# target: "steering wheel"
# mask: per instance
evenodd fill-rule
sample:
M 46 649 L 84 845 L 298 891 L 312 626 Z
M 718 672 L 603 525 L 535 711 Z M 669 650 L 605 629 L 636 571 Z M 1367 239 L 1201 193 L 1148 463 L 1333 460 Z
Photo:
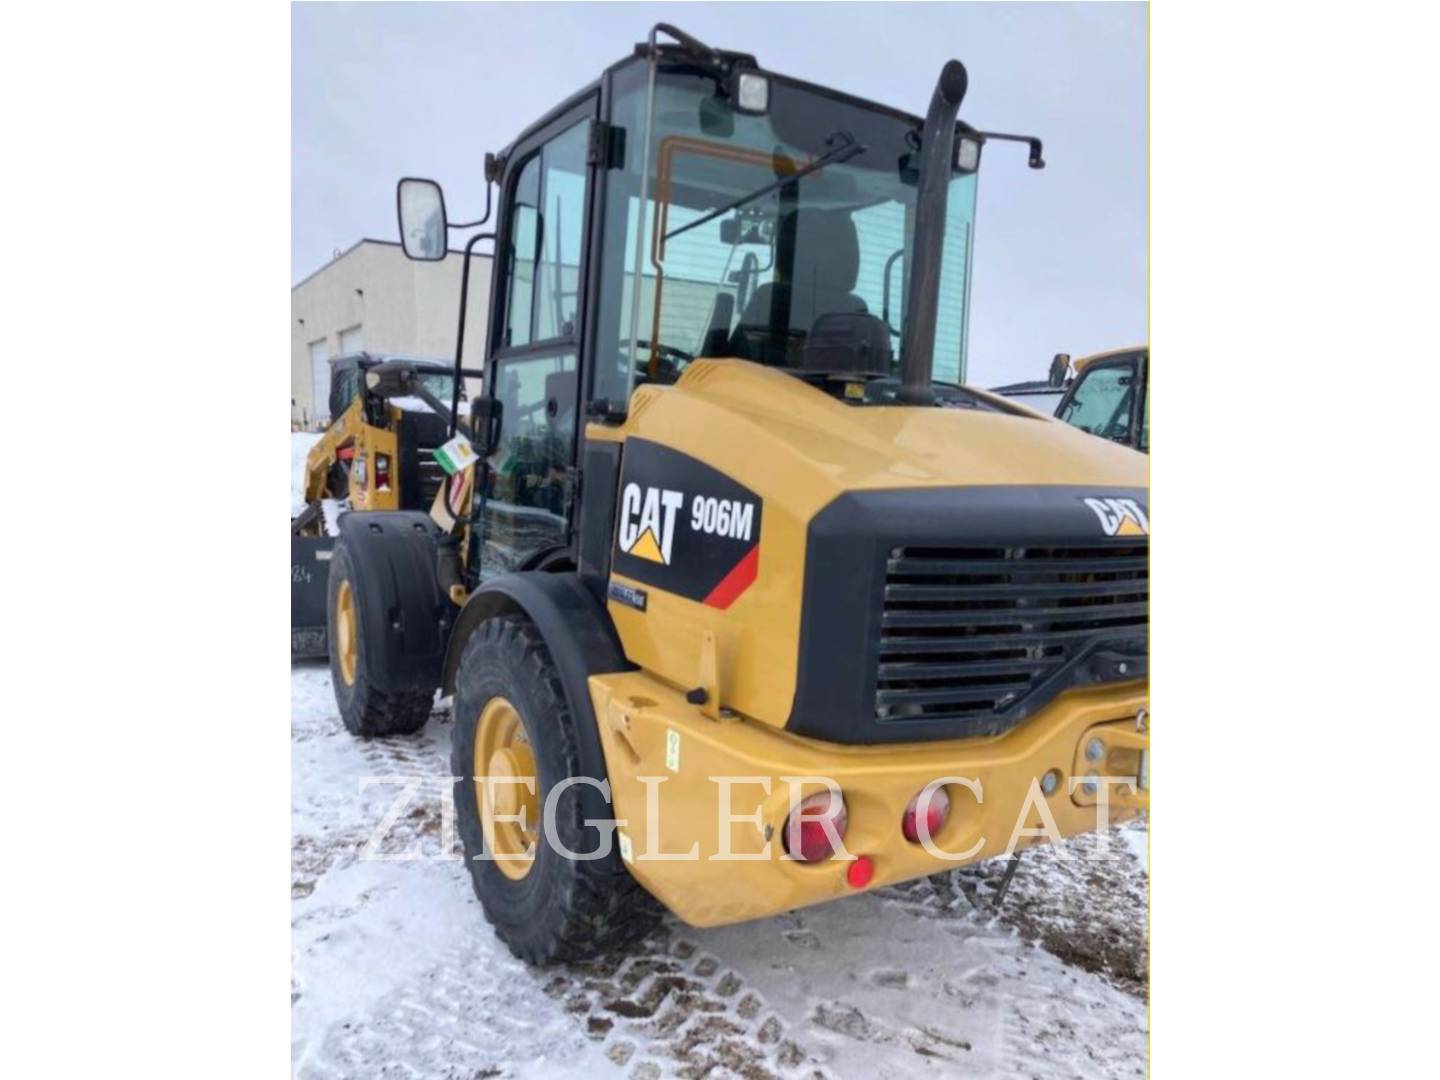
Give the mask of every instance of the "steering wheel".
M 637 351 L 642 349 L 650 351 L 657 357 L 655 381 L 674 383 L 687 365 L 695 359 L 694 355 L 677 347 L 661 343 L 651 344 L 648 340 L 640 339 L 635 342 Z M 641 378 L 650 380 L 648 358 L 639 366 L 638 373 Z M 627 346 L 629 342 L 623 342 L 622 347 Z

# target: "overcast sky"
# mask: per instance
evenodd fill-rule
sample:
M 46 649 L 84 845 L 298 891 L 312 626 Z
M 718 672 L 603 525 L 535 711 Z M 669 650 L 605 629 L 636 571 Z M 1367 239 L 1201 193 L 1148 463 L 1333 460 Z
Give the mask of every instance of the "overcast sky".
M 478 216 L 483 206 L 482 154 L 505 146 L 524 126 L 631 51 L 655 21 L 670 21 L 712 45 L 754 53 L 763 67 L 923 114 L 942 64 L 951 57 L 964 61 L 971 79 L 960 117 L 981 129 L 1038 135 L 1045 141 L 1046 170 L 1026 169 L 1023 147 L 992 143 L 980 175 L 968 381 L 981 386 L 1043 376 L 1055 351 L 1084 354 L 1146 339 L 1146 10 L 1144 4 L 816 4 L 705 3 L 297 4 L 292 8 L 292 284 L 362 237 L 395 239 L 394 183 L 401 174 L 431 176 L 444 184 L 452 217 Z

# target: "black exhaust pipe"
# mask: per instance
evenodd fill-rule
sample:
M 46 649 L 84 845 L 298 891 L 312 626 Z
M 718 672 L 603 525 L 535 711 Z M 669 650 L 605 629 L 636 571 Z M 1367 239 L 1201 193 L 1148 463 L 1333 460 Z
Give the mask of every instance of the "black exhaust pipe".
M 923 131 L 917 197 L 915 234 L 902 345 L 902 382 L 898 398 L 905 404 L 928 405 L 935 401 L 932 386 L 933 356 L 949 182 L 953 171 L 955 129 L 958 110 L 969 85 L 965 67 L 957 60 L 949 60 L 942 69 L 926 117 Z

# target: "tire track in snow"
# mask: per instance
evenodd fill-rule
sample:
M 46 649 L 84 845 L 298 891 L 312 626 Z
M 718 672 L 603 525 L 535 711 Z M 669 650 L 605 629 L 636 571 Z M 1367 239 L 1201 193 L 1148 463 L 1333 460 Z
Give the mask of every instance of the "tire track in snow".
M 320 951 L 350 923 L 383 936 L 393 923 L 396 947 L 407 947 L 416 928 L 393 915 L 415 870 L 434 879 L 405 916 L 446 923 L 415 945 L 417 962 L 365 1003 L 330 1002 L 297 1037 L 296 1072 L 299 1076 L 407 1076 L 594 1075 L 611 1071 L 640 1080 L 669 1076 L 737 1076 L 767 1080 L 837 1075 L 889 1076 L 958 1071 L 1024 1076 L 1133 1076 L 1144 1072 L 1145 990 L 1107 933 L 1143 926 L 1143 877 L 1118 854 L 1108 870 L 1087 857 L 1069 868 L 1049 866 L 1047 849 L 1029 850 L 998 917 L 985 907 L 1004 864 L 981 864 L 844 901 L 900 912 L 935 928 L 930 952 L 964 961 L 928 986 L 903 962 L 859 971 L 845 959 L 846 942 L 809 911 L 776 918 L 769 929 L 783 946 L 823 964 L 818 997 L 800 1006 L 775 991 L 752 954 L 668 920 L 648 938 L 611 959 L 562 968 L 532 969 L 510 956 L 485 922 L 458 861 L 361 865 L 361 848 L 401 791 L 391 784 L 357 790 L 358 776 L 424 776 L 428 784 L 398 816 L 378 848 L 383 855 L 420 848 L 438 855 L 441 799 L 449 799 L 449 717 L 437 712 L 420 736 L 359 741 L 344 731 L 330 704 L 312 704 L 294 719 L 296 824 L 291 857 L 296 936 Z M 989 1034 L 982 1036 L 911 1018 L 905 1005 L 863 1009 L 836 989 L 854 978 L 892 994 L 936 993 Z M 1122 998 L 1037 945 L 1078 936 L 1099 942 L 1066 957 L 1132 991 Z M 312 991 L 305 979 L 333 980 L 322 955 L 292 978 L 292 1005 Z M 859 933 L 881 941 L 892 931 L 893 915 L 856 922 Z M 371 960 L 353 938 L 337 966 L 345 976 Z M 329 694 L 328 671 L 309 675 L 311 697 Z M 1097 919 L 1093 878 L 1099 882 L 1103 912 Z M 764 935 L 764 922 L 744 929 Z M 1133 920 L 1138 895 L 1142 922 Z
M 608 1064 L 632 1077 L 732 1075 L 763 1080 L 826 1076 L 790 1036 L 776 1012 L 718 957 L 698 947 L 672 919 L 621 954 L 585 964 L 535 970 L 508 954 L 474 904 L 467 907 L 469 939 L 454 944 L 416 977 L 387 992 L 366 1011 L 329 1025 L 314 1045 L 307 1041 L 298 1049 L 297 1076 L 488 1076 L 548 1062 L 557 1050 L 597 1050 Z M 449 799 L 449 716 L 438 710 L 420 735 L 355 741 L 322 702 L 293 727 L 297 744 L 332 738 L 352 766 L 345 775 L 357 788 L 360 776 L 424 779 L 421 789 L 385 832 L 376 852 L 383 855 L 415 850 L 437 855 L 441 830 L 440 798 Z M 306 900 L 329 875 L 354 867 L 402 788 L 383 784 L 353 795 L 346 824 L 323 824 L 319 833 L 297 831 L 292 839 L 292 899 Z M 311 904 L 291 924 L 299 931 L 323 930 L 358 916 L 390 888 L 381 884 L 348 896 L 342 902 Z M 292 980 L 292 1005 L 304 995 L 303 983 Z

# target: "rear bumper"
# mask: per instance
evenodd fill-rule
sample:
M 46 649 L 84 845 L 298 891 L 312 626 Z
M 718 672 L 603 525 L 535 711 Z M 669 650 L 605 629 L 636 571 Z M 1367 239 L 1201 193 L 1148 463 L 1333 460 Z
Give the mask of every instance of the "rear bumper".
M 1002 736 L 919 744 L 846 746 L 804 738 L 742 720 L 710 720 L 675 691 L 639 671 L 591 677 L 590 686 L 612 788 L 619 847 L 630 871 L 653 895 L 689 924 L 704 927 L 742 921 L 851 894 L 845 859 L 805 865 L 786 858 L 781 835 L 796 789 L 802 796 L 825 789 L 827 777 L 843 791 L 848 812 L 847 852 L 874 861 L 872 888 L 929 875 L 1044 840 L 1047 826 L 1062 837 L 1095 829 L 1101 820 L 1100 794 L 1084 783 L 1089 776 L 1139 778 L 1142 752 L 1149 754 L 1148 721 L 1136 722 L 1148 707 L 1148 685 L 1143 681 L 1065 692 L 1041 712 Z M 949 820 L 933 839 L 945 858 L 903 838 L 900 821 L 908 803 L 925 785 L 945 777 L 953 805 Z M 1149 805 L 1147 766 L 1143 788 L 1110 782 L 1103 787 L 1109 821 L 1121 821 Z M 1041 782 L 1048 772 L 1059 781 L 1048 795 Z

